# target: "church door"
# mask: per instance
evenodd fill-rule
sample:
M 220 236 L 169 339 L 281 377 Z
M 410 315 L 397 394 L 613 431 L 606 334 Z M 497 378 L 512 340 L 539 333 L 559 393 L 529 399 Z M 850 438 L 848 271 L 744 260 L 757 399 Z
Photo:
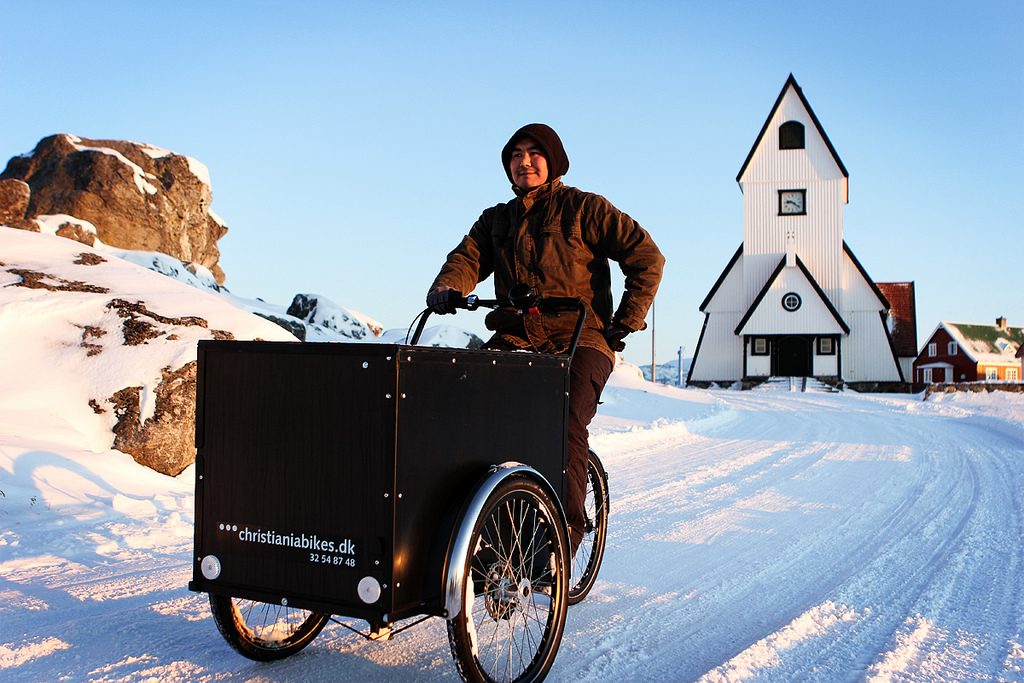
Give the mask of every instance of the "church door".
M 786 336 L 780 339 L 774 346 L 777 352 L 774 358 L 772 374 L 778 376 L 797 376 L 804 377 L 812 375 L 811 337 Z

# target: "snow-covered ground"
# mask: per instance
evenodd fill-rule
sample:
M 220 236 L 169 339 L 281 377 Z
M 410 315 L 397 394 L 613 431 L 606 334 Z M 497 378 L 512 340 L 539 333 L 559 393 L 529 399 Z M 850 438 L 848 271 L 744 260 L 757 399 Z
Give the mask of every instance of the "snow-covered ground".
M 765 681 L 1024 681 L 1024 396 L 1017 394 L 873 395 L 682 389 L 643 382 L 636 367 L 623 365 L 614 373 L 591 433 L 609 473 L 612 504 L 606 559 L 593 593 L 571 610 L 552 680 Z M 95 412 L 87 403 L 129 383 L 153 387 L 163 365 L 177 366 L 194 358 L 195 339 L 228 329 L 238 338 L 290 338 L 283 330 L 246 312 L 256 304 L 153 273 L 109 250 L 95 250 L 63 239 L 0 228 L 0 638 L 0 681 L 350 681 L 455 680 L 443 621 L 435 618 L 386 642 L 370 643 L 332 623 L 308 649 L 290 659 L 263 666 L 240 657 L 222 640 L 212 621 L 205 597 L 186 590 L 192 572 L 193 466 L 174 479 L 155 473 L 110 447 L 112 414 Z M 162 336 L 130 348 L 120 344 L 122 322 L 106 305 L 113 296 L 140 300 L 161 316 L 201 315 L 209 327 L 154 321 Z M 19 288 L 27 269 L 70 291 Z M 439 327 L 434 339 L 461 339 L 459 331 Z
M 615 373 L 591 439 L 608 468 L 613 502 L 607 554 L 596 589 L 571 613 L 552 679 L 585 681 L 1024 680 L 1024 397 L 1012 394 L 896 396 L 683 390 L 643 383 L 628 365 Z M 455 679 L 442 620 L 434 619 L 383 643 L 369 643 L 332 623 L 305 652 L 276 664 L 260 665 L 235 655 L 217 633 L 203 596 L 189 593 L 193 472 L 172 479 L 149 472 L 115 451 L 95 452 L 38 437 L 29 418 L 0 437 L 0 680 L 141 681 L 145 680 L 376 681 Z

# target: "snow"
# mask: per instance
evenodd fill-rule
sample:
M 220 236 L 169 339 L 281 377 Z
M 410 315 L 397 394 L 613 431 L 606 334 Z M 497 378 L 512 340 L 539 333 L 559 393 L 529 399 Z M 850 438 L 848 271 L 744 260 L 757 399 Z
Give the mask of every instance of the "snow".
M 19 278 L 0 266 L 0 348 L 18 350 L 0 355 L 0 434 L 9 432 L 97 451 L 108 450 L 112 437 L 110 430 L 115 418 L 111 409 L 99 415 L 89 405 L 90 399 L 102 403 L 122 387 L 142 386 L 143 419 L 152 413 L 161 368 L 177 369 L 196 358 L 195 342 L 218 329 L 233 331 L 238 338 L 259 338 L 295 341 L 293 337 L 274 324 L 251 315 L 212 293 L 204 292 L 113 256 L 118 250 L 94 249 L 68 239 L 0 227 L 0 260 L 8 266 L 44 273 L 48 283 L 79 282 L 110 290 L 106 292 L 60 292 L 11 286 Z M 143 347 L 122 346 L 121 318 L 108 304 L 116 298 L 142 302 L 149 310 L 169 318 L 200 316 L 209 327 L 153 324 L 177 341 L 154 340 Z M 82 253 L 100 256 L 106 260 L 94 265 L 76 263 Z M 103 350 L 90 356 L 88 344 Z
M 466 348 L 473 335 L 458 327 L 451 325 L 443 324 L 425 327 L 418 344 L 425 346 L 460 348 Z M 414 332 L 414 328 L 397 328 L 384 331 L 380 336 L 379 341 L 385 343 L 403 344 L 408 342 Z
M 198 160 L 189 156 L 185 156 L 190 172 L 201 182 L 208 187 L 212 185 L 209 171 L 207 166 Z
M 186 268 L 180 260 L 162 253 L 137 250 L 124 250 L 108 247 L 107 252 L 122 259 L 175 279 L 195 288 L 220 291 L 220 287 L 212 273 L 208 268 L 193 263 L 190 268 Z
M 611 512 L 607 550 L 598 582 L 586 600 L 571 609 L 551 681 L 877 681 L 1024 681 L 1024 395 L 998 392 L 921 395 L 874 395 L 684 389 L 644 382 L 637 367 L 620 363 L 607 386 L 590 440 L 609 470 Z M 281 662 L 263 665 L 238 656 L 218 634 L 203 595 L 191 593 L 194 467 L 173 478 L 157 474 L 110 448 L 109 417 L 92 414 L 85 403 L 129 382 L 153 384 L 147 369 L 194 359 L 195 337 L 134 347 L 133 355 L 105 342 L 102 354 L 87 357 L 77 324 L 101 318 L 108 336 L 118 334 L 116 316 L 102 307 L 111 297 L 136 297 L 164 316 L 201 315 L 214 327 L 266 338 L 289 339 L 283 330 L 246 312 L 247 300 L 186 285 L 99 250 L 55 237 L 0 227 L 0 379 L 0 679 L 15 681 L 275 680 L 334 681 L 457 680 L 442 620 L 434 618 L 385 642 L 368 642 L 332 623 L 307 650 Z M 62 293 L 11 287 L 13 266 L 110 287 L 109 294 Z M 74 256 L 90 250 L 109 259 L 95 266 L 74 265 Z M 456 335 L 441 325 L 435 336 Z
M 39 215 L 34 218 L 42 233 L 53 235 L 66 223 L 79 226 L 86 232 L 96 235 L 98 234 L 95 226 L 88 221 L 66 214 L 51 214 L 49 215 Z
M 142 152 L 151 158 L 156 159 L 163 158 L 175 154 L 172 151 L 146 143 L 133 143 L 138 145 Z

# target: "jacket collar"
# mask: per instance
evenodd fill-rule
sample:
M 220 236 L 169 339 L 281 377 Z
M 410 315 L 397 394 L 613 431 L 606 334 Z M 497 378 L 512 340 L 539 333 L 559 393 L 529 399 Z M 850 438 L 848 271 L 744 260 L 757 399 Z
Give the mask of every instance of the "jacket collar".
M 528 211 L 534 204 L 551 196 L 556 193 L 563 185 L 559 176 L 558 178 L 538 187 L 525 191 L 513 184 L 513 190 L 524 210 Z

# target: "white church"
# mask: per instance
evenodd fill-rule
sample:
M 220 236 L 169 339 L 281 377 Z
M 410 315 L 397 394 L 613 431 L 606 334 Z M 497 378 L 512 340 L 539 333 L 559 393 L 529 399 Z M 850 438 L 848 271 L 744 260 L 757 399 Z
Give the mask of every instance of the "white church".
M 728 385 L 741 380 L 746 386 L 772 376 L 816 377 L 832 384 L 884 384 L 905 382 L 894 339 L 889 301 L 856 258 L 843 238 L 843 207 L 848 201 L 848 172 L 794 78 L 790 74 L 737 176 L 745 204 L 743 241 L 699 308 L 706 318 L 686 382 L 694 386 Z

